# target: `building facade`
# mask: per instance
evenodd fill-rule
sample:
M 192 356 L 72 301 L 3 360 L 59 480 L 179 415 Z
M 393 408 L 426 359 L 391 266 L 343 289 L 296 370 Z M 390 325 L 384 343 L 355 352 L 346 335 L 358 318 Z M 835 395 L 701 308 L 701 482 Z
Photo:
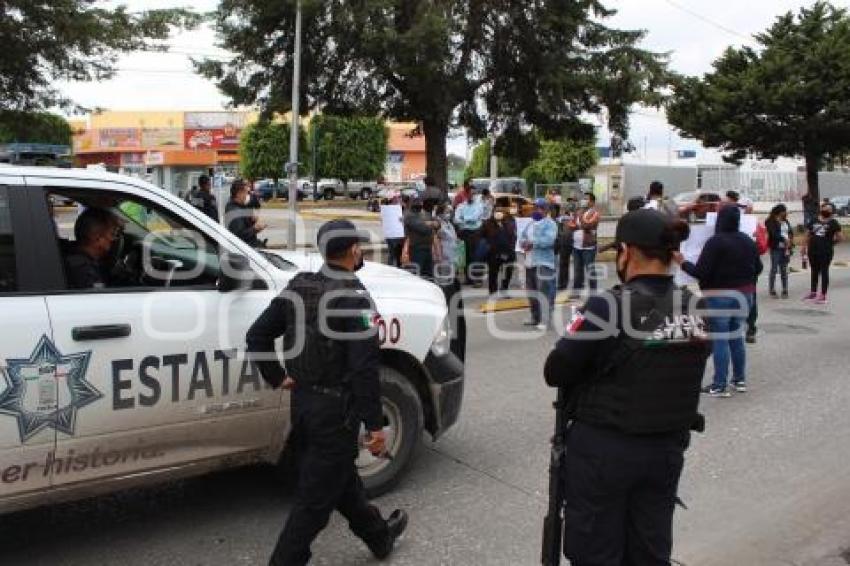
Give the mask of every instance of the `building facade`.
M 248 125 L 257 121 L 259 113 L 251 111 L 154 112 L 150 111 L 104 111 L 91 114 L 86 121 L 72 120 L 74 161 L 77 166 L 102 165 L 111 170 L 144 178 L 176 194 L 182 194 L 196 184 L 200 174 L 209 174 L 223 179 L 239 175 L 239 140 L 242 130 Z M 386 180 L 400 182 L 422 178 L 425 174 L 425 141 L 423 136 L 417 134 L 415 124 L 403 123 L 388 123 L 389 140 L 386 173 Z

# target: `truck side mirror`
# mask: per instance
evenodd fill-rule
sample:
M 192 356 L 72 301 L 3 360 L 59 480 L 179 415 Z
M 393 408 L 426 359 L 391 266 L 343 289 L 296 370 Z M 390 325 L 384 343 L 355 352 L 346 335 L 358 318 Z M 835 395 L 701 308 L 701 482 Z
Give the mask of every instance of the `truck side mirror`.
M 221 293 L 249 289 L 263 289 L 267 288 L 266 283 L 259 279 L 251 268 L 249 259 L 245 256 L 238 254 L 223 253 L 220 257 L 220 273 L 217 288 Z

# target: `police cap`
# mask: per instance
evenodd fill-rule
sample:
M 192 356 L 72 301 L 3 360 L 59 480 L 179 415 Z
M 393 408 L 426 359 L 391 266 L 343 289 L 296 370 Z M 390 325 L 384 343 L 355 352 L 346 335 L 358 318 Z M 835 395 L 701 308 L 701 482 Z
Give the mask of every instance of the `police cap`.
M 320 227 L 317 234 L 317 244 L 321 254 L 325 257 L 332 257 L 340 255 L 356 243 L 366 243 L 370 241 L 370 237 L 369 232 L 358 230 L 352 222 L 346 219 L 335 219 L 327 222 Z
M 665 249 L 672 250 L 677 249 L 681 241 L 687 238 L 688 229 L 686 224 L 671 219 L 659 211 L 652 209 L 642 209 L 629 212 L 621 218 L 617 225 L 615 239 L 618 244 L 624 243 L 646 249 Z

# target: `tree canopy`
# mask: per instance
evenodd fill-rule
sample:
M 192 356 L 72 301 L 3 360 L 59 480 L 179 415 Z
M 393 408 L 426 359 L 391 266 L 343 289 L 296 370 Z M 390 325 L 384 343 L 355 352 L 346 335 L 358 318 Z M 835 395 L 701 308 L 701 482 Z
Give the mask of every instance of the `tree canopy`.
M 59 92 L 55 85 L 56 81 L 87 81 L 108 79 L 115 74 L 118 53 L 148 49 L 163 49 L 155 40 L 165 40 L 174 26 L 195 26 L 201 17 L 180 9 L 157 10 L 129 13 L 123 5 L 113 9 L 104 7 L 94 0 L 52 0 L 46 3 L 29 0 L 4 0 L 0 9 L 0 45 L 4 46 L 0 66 L 0 110 L 38 110 L 56 106 L 71 107 L 74 103 Z
M 809 194 L 819 199 L 818 172 L 825 156 L 846 152 L 850 147 L 850 21 L 845 10 L 836 8 L 825 2 L 818 2 L 812 6 L 782 15 L 765 32 L 754 35 L 759 47 L 728 48 L 713 64 L 713 71 L 701 78 L 687 77 L 679 80 L 668 108 L 668 120 L 686 136 L 700 139 L 705 145 L 727 151 L 729 161 L 738 162 L 748 155 L 771 159 L 781 156 L 805 158 Z
M 240 170 L 242 175 L 249 179 L 257 179 L 270 178 L 276 181 L 285 176 L 284 168 L 289 158 L 289 149 L 291 125 L 288 123 L 260 122 L 248 126 L 243 130 L 240 139 Z M 308 150 L 304 130 L 300 128 L 299 137 L 299 153 L 304 156 Z M 305 158 L 300 156 L 299 160 L 303 162 Z
M 601 22 L 614 13 L 599 0 L 538 0 L 518 2 L 499 0 L 447 0 L 435 3 L 416 0 L 355 0 L 344 2 L 303 0 L 304 43 L 301 108 L 345 115 L 363 114 L 419 123 L 426 139 L 428 172 L 441 186 L 446 180 L 446 137 L 452 126 L 464 127 L 476 139 L 490 132 L 500 133 L 511 127 L 536 126 L 547 138 L 592 138 L 594 129 L 581 119 L 587 114 L 606 110 L 616 142 L 627 138 L 630 106 L 635 103 L 660 104 L 659 89 L 667 83 L 666 57 L 636 47 L 645 32 L 609 28 Z M 267 113 L 289 110 L 293 62 L 295 0 L 221 0 L 215 19 L 221 46 L 237 55 L 229 62 L 208 60 L 197 62 L 198 71 L 213 79 L 234 104 L 259 104 Z
M 388 133 L 384 122 L 381 118 L 358 117 L 342 117 L 322 114 L 313 118 L 310 123 L 311 137 L 316 136 L 316 157 L 318 176 L 336 178 L 346 182 L 350 180 L 375 180 L 383 174 L 387 159 Z
M 24 112 L 4 110 L 0 110 L 0 143 L 18 142 L 23 143 L 36 143 L 66 145 L 71 145 L 72 132 L 69 123 L 62 117 L 54 114 L 43 112 Z
M 540 144 L 540 149 L 538 155 L 523 172 L 523 176 L 532 187 L 534 183 L 544 183 L 553 184 L 576 181 L 598 162 L 598 152 L 595 145 L 583 141 L 561 140 L 556 141 L 542 140 Z

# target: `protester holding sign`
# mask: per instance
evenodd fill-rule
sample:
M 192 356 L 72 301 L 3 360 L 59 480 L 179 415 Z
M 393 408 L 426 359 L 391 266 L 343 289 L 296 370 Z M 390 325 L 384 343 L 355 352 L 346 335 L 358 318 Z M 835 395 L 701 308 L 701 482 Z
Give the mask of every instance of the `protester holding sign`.
M 706 292 L 706 302 L 709 309 L 718 313 L 708 320 L 713 335 L 714 377 L 712 384 L 704 388 L 703 392 L 715 397 L 729 397 L 728 382 L 730 355 L 733 368 L 732 384 L 738 392 L 747 391 L 746 376 L 746 355 L 743 333 L 755 289 L 755 280 L 763 268 L 756 245 L 751 237 L 740 232 L 741 211 L 738 207 L 725 206 L 718 213 L 716 232 L 706 243 L 696 264 L 686 261 L 682 253 L 676 252 L 674 258 L 685 272 L 698 280 L 702 290 Z

